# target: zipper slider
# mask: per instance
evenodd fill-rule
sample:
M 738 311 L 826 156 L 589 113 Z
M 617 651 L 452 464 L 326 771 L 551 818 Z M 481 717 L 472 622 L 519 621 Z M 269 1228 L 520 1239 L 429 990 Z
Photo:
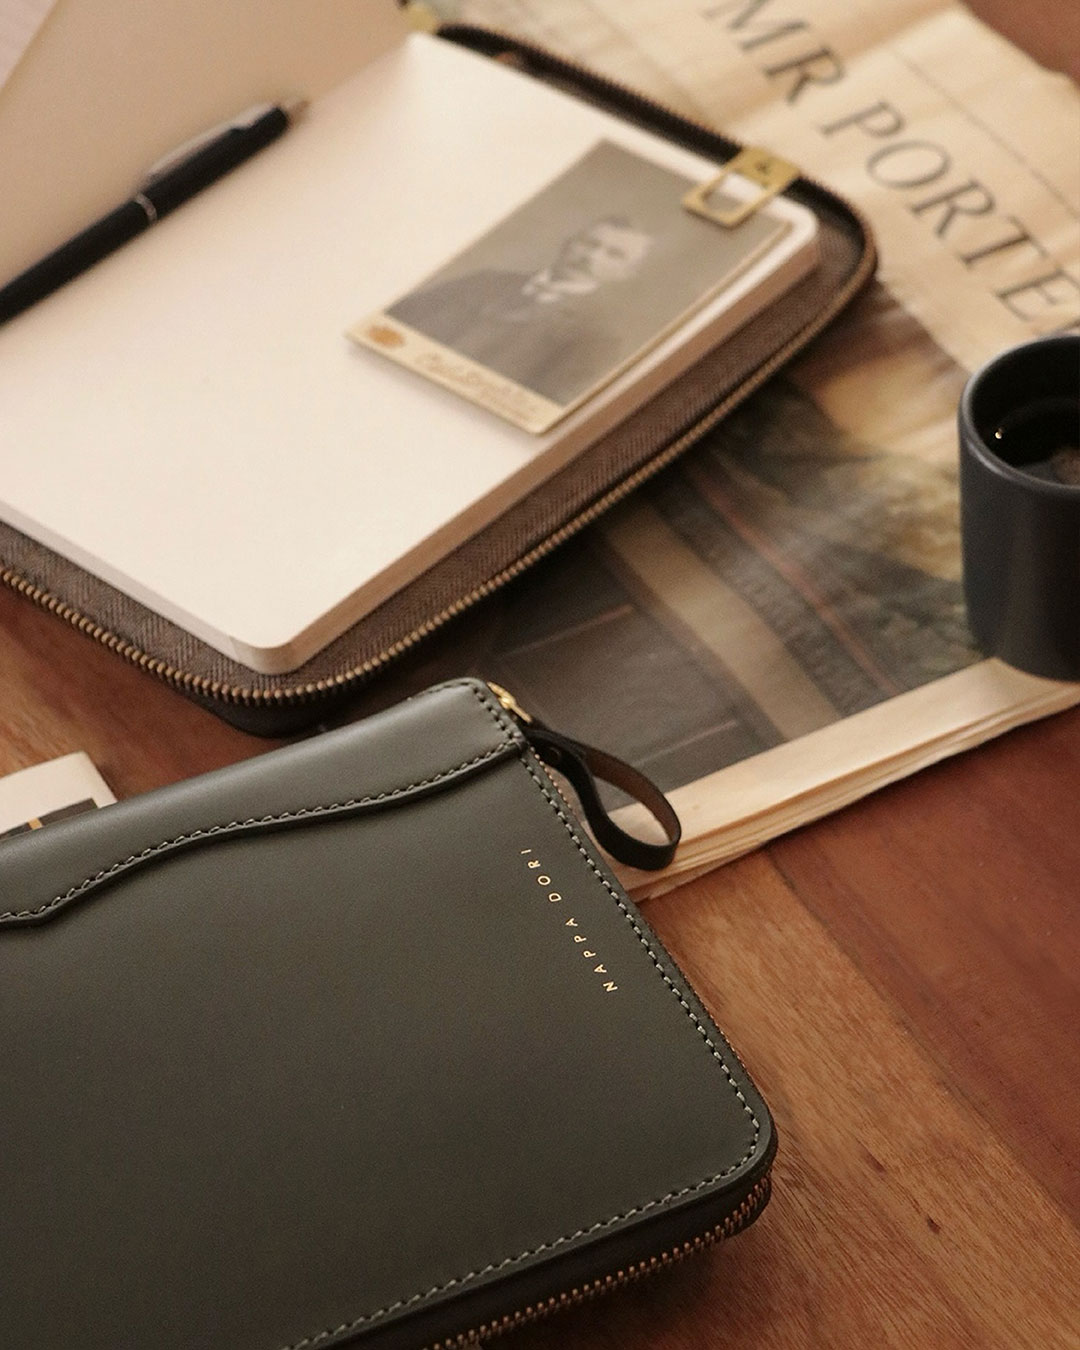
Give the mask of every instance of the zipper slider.
M 514 696 L 502 686 L 490 681 L 486 681 L 488 687 L 504 710 L 508 712 L 522 723 L 527 725 L 532 724 L 534 720 L 532 716 L 520 706 Z
M 671 862 L 681 836 L 681 827 L 677 814 L 660 790 L 645 775 L 615 756 L 566 736 L 539 722 L 521 707 L 513 695 L 497 683 L 485 681 L 488 688 L 503 709 L 520 724 L 525 739 L 538 758 L 565 778 L 576 792 L 585 817 L 601 847 L 621 862 L 641 869 L 658 870 Z M 637 837 L 622 829 L 610 815 L 598 792 L 596 779 L 609 783 L 642 805 L 660 827 L 664 836 L 664 843 Z

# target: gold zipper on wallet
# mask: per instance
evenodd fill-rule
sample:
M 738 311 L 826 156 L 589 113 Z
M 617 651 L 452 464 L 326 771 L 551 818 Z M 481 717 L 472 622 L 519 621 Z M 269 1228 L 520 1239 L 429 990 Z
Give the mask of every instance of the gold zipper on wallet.
M 719 1224 L 658 1254 L 627 1265 L 614 1272 L 594 1279 L 446 1339 L 430 1343 L 425 1350 L 464 1350 L 468 1347 L 484 1343 L 523 1325 L 541 1320 L 557 1312 L 569 1309 L 679 1263 L 686 1258 L 738 1233 L 752 1221 L 764 1206 L 771 1190 L 771 1176 L 767 1173 L 754 1185 L 737 1208 Z

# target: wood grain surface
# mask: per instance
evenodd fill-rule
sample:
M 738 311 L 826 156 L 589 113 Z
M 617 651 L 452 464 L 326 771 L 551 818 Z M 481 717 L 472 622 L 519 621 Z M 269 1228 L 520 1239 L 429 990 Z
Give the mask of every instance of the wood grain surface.
M 1071 711 L 943 763 L 648 905 L 647 915 L 738 1049 L 774 1111 L 781 1140 L 773 1202 L 749 1232 L 673 1270 L 507 1339 L 520 1350 L 674 1350 L 896 1347 L 900 1350 L 1080 1350 L 1080 710 Z M 264 751 L 272 744 L 233 730 L 0 587 L 0 775 L 75 749 L 86 749 L 121 798 Z M 1029 41 L 1036 56 L 1079 73 L 1080 47 L 1068 45 L 1080 6 L 981 0 L 974 8 Z
M 1075 0 L 1028 0 L 1027 4 L 1014 0 L 968 0 L 967 7 L 984 22 L 997 30 L 1049 69 L 1064 72 L 1080 82 L 1080 4 Z
M 1080 1346 L 1080 1109 L 1080 710 L 1073 710 L 934 767 L 648 905 L 647 914 L 745 1060 L 775 1113 L 781 1141 L 773 1202 L 753 1229 L 702 1257 L 511 1338 L 522 1350 L 706 1350 L 710 1347 L 864 1347 L 1065 1350 Z M 0 773 L 83 747 L 122 797 L 263 751 L 271 744 L 234 731 L 9 592 L 0 591 Z

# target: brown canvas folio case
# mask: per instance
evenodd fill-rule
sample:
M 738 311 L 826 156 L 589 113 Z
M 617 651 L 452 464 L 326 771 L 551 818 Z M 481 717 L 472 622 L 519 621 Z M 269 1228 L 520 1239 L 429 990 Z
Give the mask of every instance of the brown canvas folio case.
M 483 530 L 413 580 L 298 669 L 281 675 L 261 674 L 234 660 L 9 525 L 0 523 L 0 580 L 132 663 L 246 730 L 280 735 L 323 720 L 387 664 L 521 574 L 688 449 L 820 332 L 871 278 L 875 259 L 869 228 L 856 211 L 823 186 L 800 177 L 785 194 L 813 212 L 818 222 L 819 265 L 805 278 Z M 738 143 L 541 49 L 483 30 L 455 24 L 441 30 L 443 37 L 516 67 L 723 165 L 741 149 Z
M 619 885 L 531 749 L 521 726 L 479 681 L 455 681 L 333 733 L 0 844 L 0 1246 L 5 1342 L 21 1349 L 297 1350 L 353 1344 L 379 1350 L 470 1345 L 657 1269 L 748 1225 L 767 1203 L 775 1137 L 768 1111 L 731 1048 Z

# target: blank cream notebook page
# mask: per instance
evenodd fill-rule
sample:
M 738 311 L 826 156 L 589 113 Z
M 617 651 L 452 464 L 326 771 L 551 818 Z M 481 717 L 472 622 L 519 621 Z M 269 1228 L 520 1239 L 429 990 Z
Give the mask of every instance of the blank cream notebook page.
M 268 673 L 294 668 L 435 559 L 456 546 L 624 414 L 620 401 L 632 383 L 638 400 L 663 382 L 664 343 L 650 357 L 657 374 L 625 379 L 543 436 L 533 435 L 349 341 L 344 332 L 363 315 L 382 309 L 604 138 L 698 181 L 713 176 L 715 166 L 505 67 L 435 38 L 415 34 L 318 99 L 282 139 L 87 273 L 0 329 L 0 516 L 237 660 Z M 687 360 L 706 340 L 707 308 L 679 336 Z M 792 207 L 790 258 L 806 267 L 802 218 Z M 752 269 L 724 294 L 734 310 L 756 285 Z

